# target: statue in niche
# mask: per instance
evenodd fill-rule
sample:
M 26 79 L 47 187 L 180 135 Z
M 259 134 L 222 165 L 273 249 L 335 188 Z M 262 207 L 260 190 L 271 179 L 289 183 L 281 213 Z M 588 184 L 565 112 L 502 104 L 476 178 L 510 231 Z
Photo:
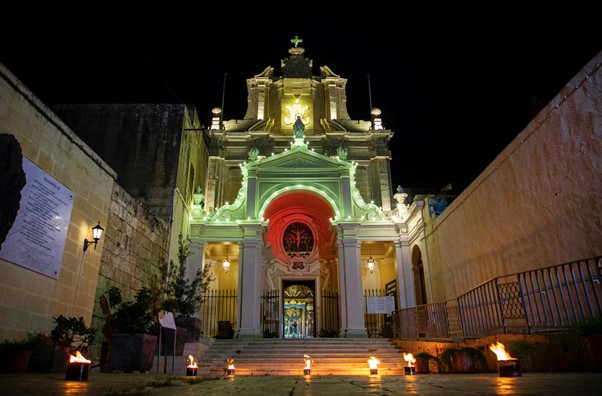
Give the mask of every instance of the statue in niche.
M 329 267 L 328 261 L 324 259 L 320 259 L 320 268 L 322 283 L 322 290 L 330 290 L 331 280 L 331 271 Z
M 257 160 L 259 153 L 259 151 L 257 147 L 252 147 L 248 152 L 248 157 L 249 161 L 253 161 Z
M 301 119 L 301 115 L 297 115 L 297 118 L 293 126 L 294 136 L 297 140 L 304 137 L 304 131 L 305 127 Z
M 272 259 L 269 264 L 268 268 L 266 270 L 266 287 L 268 291 L 275 290 L 276 290 L 275 283 L 274 285 L 274 280 L 277 270 L 277 264 L 275 259 Z

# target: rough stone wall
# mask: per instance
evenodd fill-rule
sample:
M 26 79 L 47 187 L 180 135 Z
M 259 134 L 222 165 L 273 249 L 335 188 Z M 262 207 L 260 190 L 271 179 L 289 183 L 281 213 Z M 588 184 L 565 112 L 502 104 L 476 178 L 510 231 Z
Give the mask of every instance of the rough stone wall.
M 98 274 L 98 284 L 95 298 L 92 325 L 101 330 L 105 323 L 103 314 L 99 304 L 100 296 L 113 286 L 119 287 L 125 299 L 131 300 L 142 287 L 147 287 L 153 290 L 162 290 L 163 286 L 165 270 L 169 257 L 170 225 L 158 217 L 144 204 L 133 198 L 122 188 L 114 183 L 108 221 L 105 232 L 105 239 L 100 268 Z M 102 340 L 98 341 L 95 347 L 99 348 Z
M 433 302 L 454 298 L 486 281 L 499 276 L 555 265 L 596 256 L 602 254 L 602 114 L 602 51 L 580 71 L 561 91 L 498 156 L 470 186 L 458 196 L 442 214 L 427 225 L 427 243 L 430 277 L 433 284 Z
M 57 280 L 0 259 L 0 339 L 21 339 L 29 332 L 49 332 L 53 326 L 52 316 L 82 316 L 90 324 L 104 238 L 100 239 L 96 249 L 90 248 L 83 253 L 83 241 L 92 237 L 92 227 L 99 222 L 105 227 L 111 202 L 111 192 L 117 174 L 102 160 L 53 113 L 30 92 L 19 80 L 0 64 L 0 133 L 13 135 L 19 142 L 23 155 L 74 193 L 74 198 L 61 265 Z
M 173 190 L 176 186 L 177 168 L 179 161 L 181 138 L 186 106 L 181 104 L 72 104 L 54 106 L 53 110 L 101 157 L 118 173 L 118 182 L 130 195 L 143 201 L 164 219 L 170 219 Z

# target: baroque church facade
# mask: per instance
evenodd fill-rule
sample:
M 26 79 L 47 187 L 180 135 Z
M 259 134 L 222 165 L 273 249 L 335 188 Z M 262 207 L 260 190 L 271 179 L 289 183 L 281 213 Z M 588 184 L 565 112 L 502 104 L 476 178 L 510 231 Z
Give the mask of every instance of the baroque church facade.
M 204 188 L 198 188 L 190 220 L 190 236 L 194 262 L 212 265 L 216 272 L 214 287 L 237 290 L 238 302 L 235 328 L 238 337 L 260 337 L 267 328 L 272 336 L 288 338 L 319 336 L 322 331 L 335 332 L 348 337 L 367 337 L 365 290 L 386 290 L 380 303 L 389 304 L 389 310 L 416 304 L 416 291 L 425 289 L 424 281 L 415 286 L 416 278 L 412 268 L 412 247 L 420 245 L 421 224 L 419 211 L 411 212 L 405 202 L 407 194 L 392 189 L 389 145 L 394 133 L 384 127 L 379 109 L 373 109 L 371 121 L 351 120 L 347 111 L 346 80 L 324 65 L 314 76 L 311 59 L 305 57 L 305 50 L 296 43 L 281 64 L 281 76 L 271 67 L 247 80 L 248 108 L 243 120 L 222 120 L 220 108 L 214 108 L 209 135 L 208 174 Z M 224 259 L 230 264 L 226 272 L 223 266 Z

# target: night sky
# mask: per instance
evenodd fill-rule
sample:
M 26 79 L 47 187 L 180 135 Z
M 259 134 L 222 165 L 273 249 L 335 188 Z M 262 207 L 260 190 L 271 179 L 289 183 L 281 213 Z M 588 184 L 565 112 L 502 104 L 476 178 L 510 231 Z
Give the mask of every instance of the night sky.
M 439 189 L 451 182 L 454 194 L 459 194 L 497 155 L 590 59 L 602 49 L 599 14 L 573 3 L 555 11 L 551 4 L 530 13 L 522 9 L 464 10 L 456 5 L 443 9 L 431 5 L 422 10 L 404 10 L 400 2 L 393 8 L 341 8 L 319 3 L 292 11 L 260 3 L 239 12 L 237 6 L 192 6 L 178 0 L 156 5 L 147 2 L 127 9 L 122 2 L 89 1 L 69 6 L 54 1 L 35 6 L 27 2 L 5 9 L 1 26 L 0 61 L 48 106 L 60 103 L 185 103 L 195 105 L 204 124 L 210 126 L 211 108 L 224 105 L 224 119 L 242 119 L 247 107 L 246 79 L 262 72 L 268 66 L 275 67 L 275 75 L 280 76 L 280 60 L 286 57 L 294 35 L 301 37 L 305 56 L 313 60 L 313 73 L 318 76 L 320 65 L 347 79 L 347 106 L 351 119 L 370 120 L 370 104 L 381 109 L 384 126 L 395 133 L 391 144 L 394 187 Z

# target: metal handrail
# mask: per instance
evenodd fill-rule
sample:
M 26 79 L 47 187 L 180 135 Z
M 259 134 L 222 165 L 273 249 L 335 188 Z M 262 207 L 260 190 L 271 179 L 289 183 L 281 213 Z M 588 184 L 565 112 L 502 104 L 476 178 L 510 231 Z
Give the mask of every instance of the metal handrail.
M 558 333 L 563 331 L 572 324 L 582 319 L 602 316 L 602 255 L 591 258 L 495 278 L 471 290 L 452 300 L 396 310 L 392 314 L 394 338 L 403 339 L 434 340 L 461 340 L 472 339 L 495 334 L 521 334 Z

